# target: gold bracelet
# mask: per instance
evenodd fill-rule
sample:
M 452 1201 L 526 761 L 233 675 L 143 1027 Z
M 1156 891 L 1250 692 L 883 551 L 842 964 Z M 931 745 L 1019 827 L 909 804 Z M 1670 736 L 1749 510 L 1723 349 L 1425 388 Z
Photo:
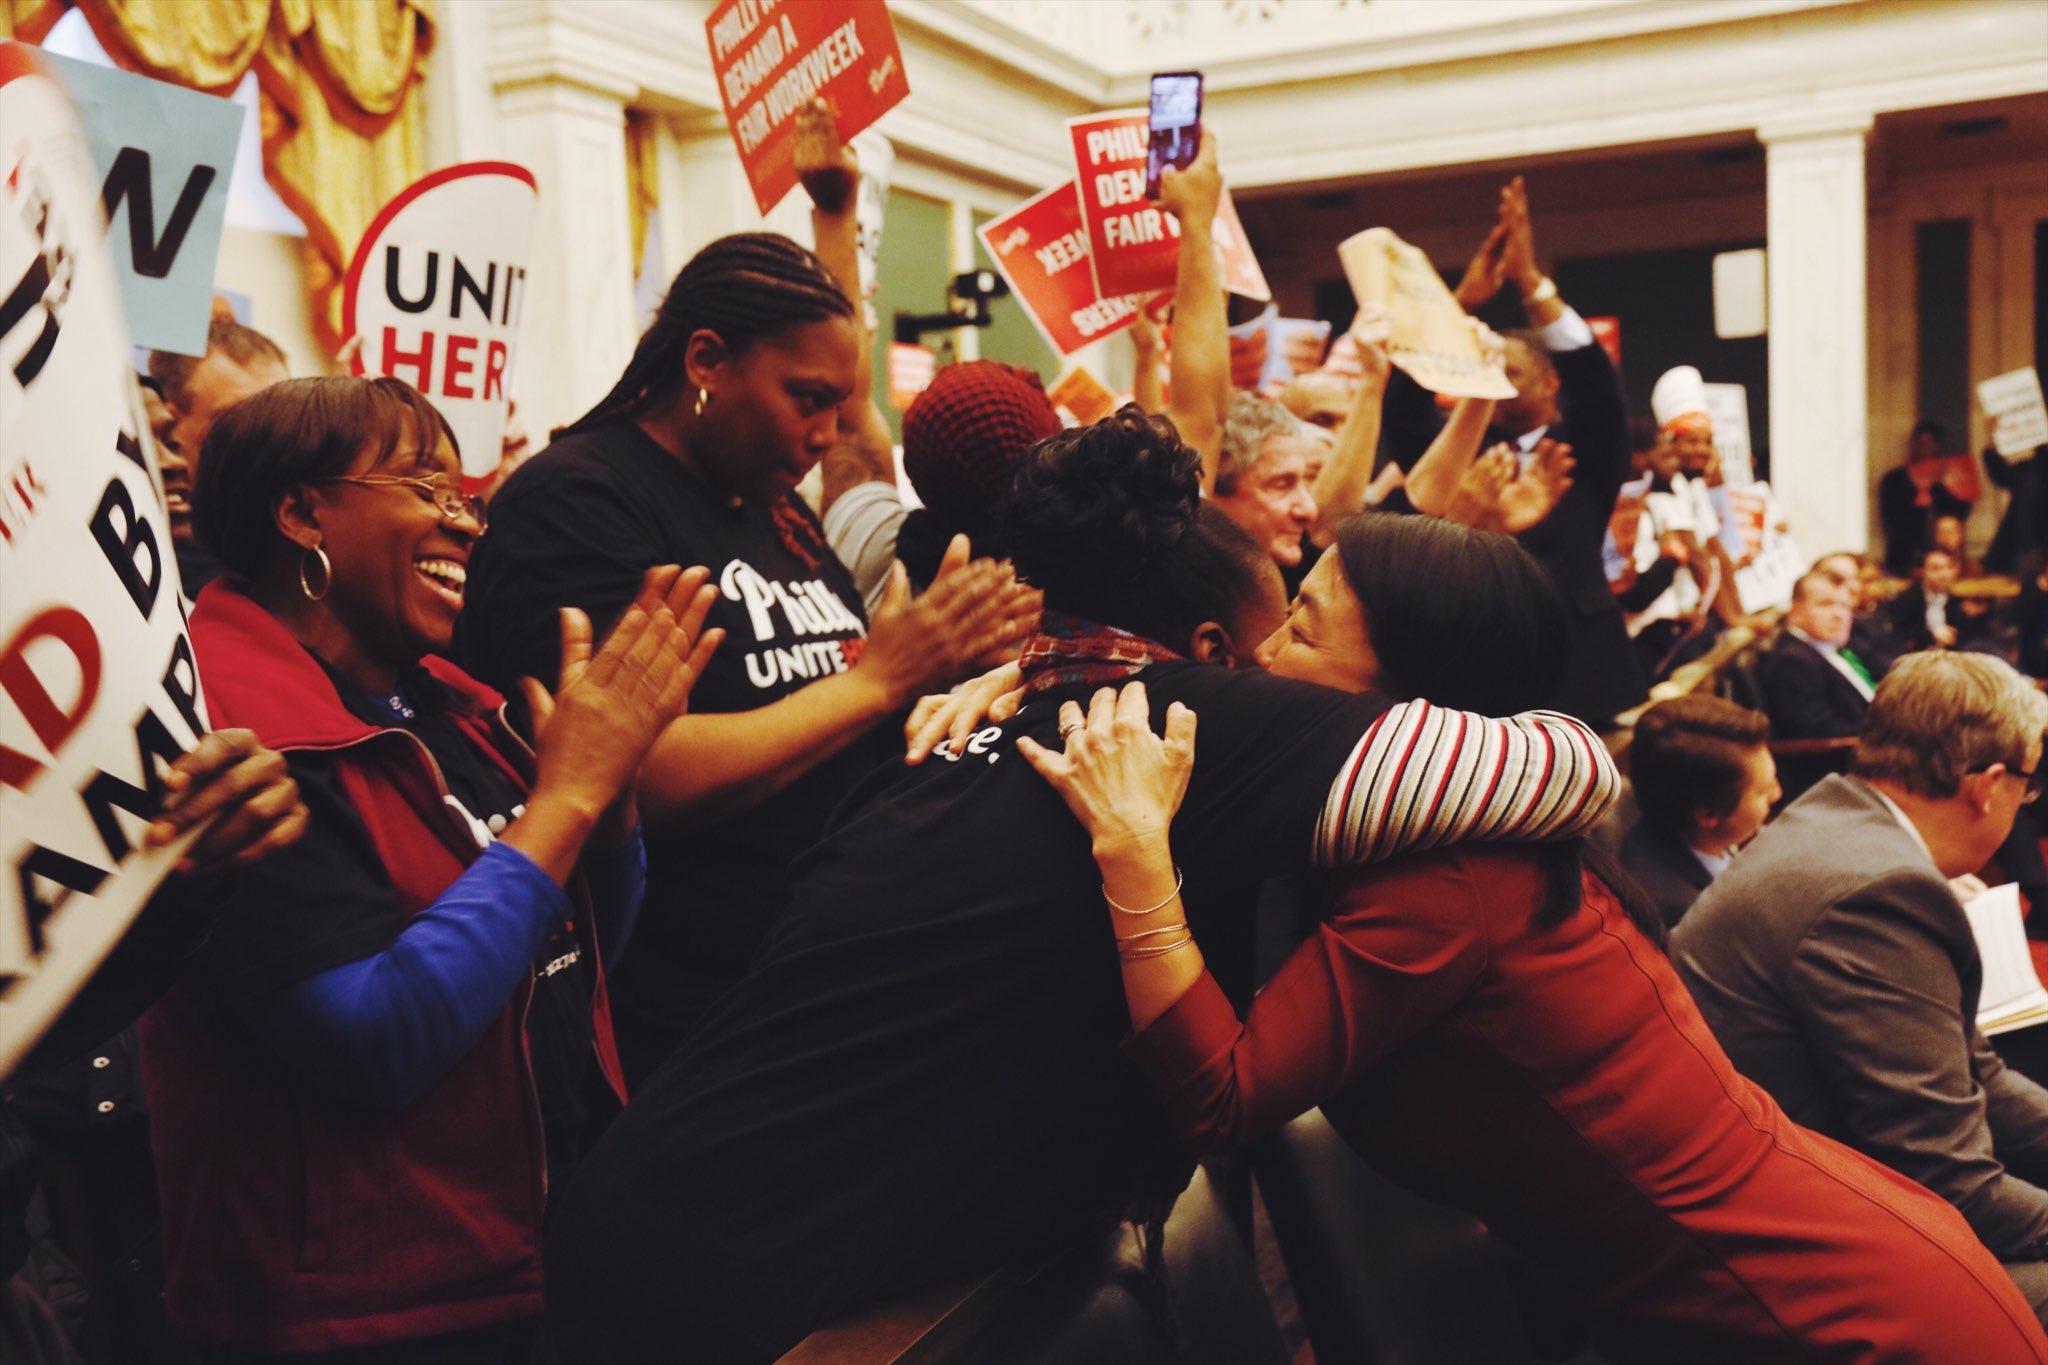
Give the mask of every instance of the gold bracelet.
M 1127 915 L 1138 916 L 1148 915 L 1170 904 L 1180 896 L 1184 880 L 1184 873 L 1175 865 L 1176 880 L 1174 889 L 1168 896 L 1153 906 L 1142 909 L 1135 909 L 1122 906 L 1110 896 L 1105 882 L 1101 888 L 1105 900 L 1113 911 Z
M 1126 949 L 1119 946 L 1119 957 L 1125 960 L 1139 960 L 1160 957 L 1192 945 L 1194 941 L 1190 933 L 1171 943 L 1136 949 Z
M 1117 942 L 1121 945 L 1149 938 L 1153 938 L 1176 933 L 1188 932 L 1188 925 L 1184 921 L 1176 923 L 1127 934 L 1116 935 Z

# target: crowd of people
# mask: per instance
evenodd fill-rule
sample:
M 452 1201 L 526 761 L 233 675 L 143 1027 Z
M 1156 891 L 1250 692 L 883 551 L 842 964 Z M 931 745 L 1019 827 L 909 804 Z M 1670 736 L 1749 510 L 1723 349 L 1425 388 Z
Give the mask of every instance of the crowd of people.
M 1969 564 L 1938 428 L 1879 489 L 1886 556 L 1827 555 L 1800 578 L 1780 619 L 1744 609 L 1734 582 L 1747 565 L 1696 370 L 1672 372 L 1634 425 L 1612 360 L 1542 266 L 1527 186 L 1513 179 L 1455 294 L 1468 312 L 1511 290 L 1527 328 L 1473 337 L 1515 396 L 1441 403 L 1390 359 L 1387 313 L 1369 304 L 1333 344 L 1298 348 L 1270 393 L 1238 382 L 1211 232 L 1223 186 L 1214 136 L 1160 190 L 1181 231 L 1170 335 L 1140 319 L 1132 401 L 1095 424 L 1066 427 L 1033 372 L 984 360 L 946 366 L 903 413 L 900 458 L 872 392 L 853 210 L 859 166 L 815 107 L 797 144 L 816 250 L 768 232 L 719 238 L 683 266 L 614 387 L 532 454 L 516 429 L 491 480 L 466 483 L 454 431 L 421 394 L 394 378 L 290 377 L 274 343 L 223 316 L 203 358 L 157 356 L 144 381 L 212 735 L 172 767 L 154 841 L 213 822 L 6 1092 L 0 1126 L 0 1346 L 21 1362 L 769 1362 L 831 1322 L 965 1276 L 1036 1264 L 1125 1221 L 1158 1239 L 1197 1158 L 1246 1146 L 1315 1107 L 1375 1171 L 1485 1223 L 1603 1361 L 2048 1361 L 2048 1090 L 2004 1063 L 1975 1025 L 1983 972 L 1961 902 L 1995 874 L 2048 906 L 2035 802 L 2047 729 L 2043 460 L 1985 463 L 2012 503 L 1984 566 Z M 2010 610 L 1959 588 L 1980 567 L 2021 579 Z M 1648 704 L 1651 685 L 1712 656 L 1689 694 Z

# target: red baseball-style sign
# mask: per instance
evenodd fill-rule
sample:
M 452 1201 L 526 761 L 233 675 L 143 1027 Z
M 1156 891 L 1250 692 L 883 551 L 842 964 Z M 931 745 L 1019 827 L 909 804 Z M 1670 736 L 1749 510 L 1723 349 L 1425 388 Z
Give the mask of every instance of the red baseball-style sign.
M 1048 189 L 979 228 L 982 241 L 1035 325 L 1053 349 L 1065 356 L 1130 325 L 1143 296 L 1100 298 L 1088 265 L 1089 245 L 1072 182 Z
M 713 71 L 727 118 L 761 213 L 767 214 L 796 184 L 793 156 L 795 116 L 812 98 L 822 95 L 833 103 L 841 137 L 851 140 L 910 93 L 899 45 L 884 0 L 724 0 L 705 21 Z

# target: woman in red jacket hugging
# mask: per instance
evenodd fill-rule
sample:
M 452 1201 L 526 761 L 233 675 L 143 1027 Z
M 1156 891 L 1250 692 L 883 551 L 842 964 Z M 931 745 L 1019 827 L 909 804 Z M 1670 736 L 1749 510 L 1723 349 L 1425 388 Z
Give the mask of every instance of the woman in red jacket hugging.
M 1323 923 L 1259 993 L 1243 1020 L 1209 974 L 1187 924 L 1167 834 L 1194 762 L 1196 717 L 1177 702 L 1165 712 L 1165 741 L 1153 734 L 1141 684 L 1064 708 L 1060 753 L 1021 738 L 1017 747 L 1059 791 L 1091 836 L 1118 948 L 1133 1034 L 1125 1041 L 1183 1136 L 1202 1149 L 1252 1141 L 1314 1105 L 1381 1174 L 1475 1215 L 1522 1252 L 1549 1293 L 1584 1310 L 1603 1357 L 1633 1362 L 1970 1361 L 1974 1365 L 2048 1361 L 2048 1342 L 2013 1282 L 1945 1200 L 1792 1120 L 1730 1064 L 1662 952 L 1662 920 L 1616 896 L 1597 856 L 1571 857 L 1568 847 L 1477 845 L 1407 855 L 1334 881 Z M 1564 606 L 1533 561 L 1508 538 L 1417 518 L 1366 516 L 1347 523 L 1258 657 L 1274 674 L 1497 713 L 1539 706 L 1558 667 Z M 1405 816 L 1318 828 L 1338 853 L 1386 838 Z M 1445 800 L 1484 800 L 1484 774 L 1451 773 Z
M 524 1360 L 540 1305 L 538 1242 L 551 1174 L 563 1170 L 588 1097 L 619 1091 L 603 968 L 625 945 L 639 907 L 644 865 L 633 793 L 646 748 L 679 713 L 718 632 L 698 633 L 711 596 L 703 570 L 653 569 L 636 603 L 593 656 L 588 620 L 563 612 L 563 672 L 553 696 L 529 679 L 532 749 L 507 725 L 501 699 L 442 659 L 462 604 L 466 562 L 484 527 L 484 506 L 464 493 L 452 432 L 420 394 L 397 380 L 333 377 L 286 381 L 240 403 L 220 417 L 202 448 L 194 500 L 195 531 L 230 573 L 201 593 L 189 624 L 213 721 L 247 728 L 285 756 L 310 813 L 304 838 L 244 874 L 194 970 L 143 1022 L 144 1067 L 163 1200 L 169 1323 L 213 1361 L 352 1359 L 367 1348 L 379 1363 Z

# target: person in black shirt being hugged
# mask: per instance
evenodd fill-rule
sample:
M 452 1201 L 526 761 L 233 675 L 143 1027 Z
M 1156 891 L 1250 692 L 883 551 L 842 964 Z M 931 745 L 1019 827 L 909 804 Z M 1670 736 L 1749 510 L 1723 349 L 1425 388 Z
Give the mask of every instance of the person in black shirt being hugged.
M 969 560 L 966 540 L 956 541 L 930 590 L 913 599 L 899 573 L 868 623 L 861 598 L 794 486 L 838 439 L 840 409 L 860 380 L 860 336 L 849 295 L 812 253 L 780 235 L 747 232 L 713 241 L 682 269 L 616 387 L 503 486 L 492 502 L 493 527 L 473 560 L 456 649 L 468 667 L 490 681 L 555 676 L 555 611 L 578 606 L 601 631 L 624 610 L 651 564 L 705 564 L 720 595 L 710 618 L 727 636 L 694 693 L 690 722 L 670 728 L 648 756 L 641 795 L 649 833 L 649 893 L 635 953 L 617 979 L 618 1035 L 629 1081 L 645 1077 L 749 962 L 764 931 L 785 900 L 788 862 L 817 839 L 827 816 L 860 775 L 898 750 L 890 719 L 1004 639 L 1007 568 Z

